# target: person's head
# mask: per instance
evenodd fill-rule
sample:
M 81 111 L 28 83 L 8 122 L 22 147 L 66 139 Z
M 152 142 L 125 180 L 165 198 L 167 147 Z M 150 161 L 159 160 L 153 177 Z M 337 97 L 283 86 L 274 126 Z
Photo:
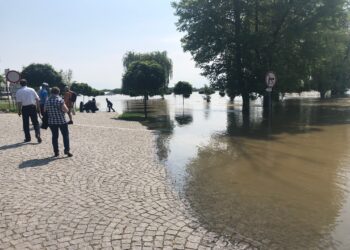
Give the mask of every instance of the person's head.
M 27 86 L 27 80 L 26 79 L 22 79 L 20 80 L 20 84 L 23 88 L 23 86 Z
M 69 86 L 66 85 L 64 89 L 65 91 L 69 91 Z
M 51 90 L 51 94 L 54 95 L 59 95 L 60 91 L 61 90 L 57 87 L 52 87 Z
M 47 89 L 48 89 L 49 86 L 48 83 L 44 82 L 42 84 L 42 88 Z
M 95 101 L 95 98 L 92 98 L 92 101 Z

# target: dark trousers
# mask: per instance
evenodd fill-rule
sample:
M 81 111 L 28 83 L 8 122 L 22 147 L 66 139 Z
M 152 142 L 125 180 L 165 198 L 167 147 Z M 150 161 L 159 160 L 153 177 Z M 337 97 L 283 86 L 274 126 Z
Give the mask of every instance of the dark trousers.
M 23 106 L 22 109 L 23 131 L 24 129 L 25 138 L 26 140 L 30 140 L 31 138 L 29 126 L 29 117 L 34 127 L 36 137 L 40 137 L 40 129 L 36 107 L 35 105 L 29 105 L 27 106 Z
M 49 125 L 50 128 L 52 133 L 52 143 L 55 154 L 59 152 L 58 142 L 59 132 L 60 129 L 63 139 L 64 147 L 64 151 L 67 152 L 69 152 L 70 148 L 69 143 L 69 136 L 68 125 L 66 124 L 63 124 L 59 125 Z
M 112 109 L 114 113 L 115 111 L 112 105 L 109 105 L 108 108 L 109 109 L 108 112 L 112 111 L 110 110 Z

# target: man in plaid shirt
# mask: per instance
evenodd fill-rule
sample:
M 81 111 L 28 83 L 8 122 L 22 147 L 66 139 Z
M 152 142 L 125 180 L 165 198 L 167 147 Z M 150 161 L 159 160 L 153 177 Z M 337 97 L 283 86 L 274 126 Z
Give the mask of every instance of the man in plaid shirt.
M 69 132 L 67 123 L 65 117 L 65 113 L 67 113 L 68 109 L 63 100 L 59 95 L 60 91 L 56 86 L 51 89 L 51 95 L 48 99 L 45 104 L 45 110 L 48 116 L 48 124 L 52 133 L 52 141 L 54 152 L 55 157 L 59 156 L 58 140 L 59 134 L 60 129 L 63 139 L 64 147 L 64 153 L 69 157 L 74 156 L 70 153 L 69 136 Z

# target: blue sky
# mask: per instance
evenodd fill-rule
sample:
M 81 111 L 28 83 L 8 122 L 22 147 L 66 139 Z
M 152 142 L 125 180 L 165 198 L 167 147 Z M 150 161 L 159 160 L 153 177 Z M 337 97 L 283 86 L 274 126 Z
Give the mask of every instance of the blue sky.
M 168 0 L 0 0 L 0 30 L 2 34 L 0 41 L 0 69 L 2 73 L 5 68 L 20 70 L 31 63 L 49 63 L 57 70 L 73 69 L 73 80 L 80 82 L 85 82 L 98 89 L 107 88 L 116 88 L 121 86 L 121 80 L 124 70 L 122 64 L 122 57 L 128 51 L 145 52 L 166 50 L 174 65 L 174 76 L 170 83 L 182 80 L 191 82 L 194 86 L 199 87 L 209 82 L 200 75 L 200 70 L 195 65 L 189 53 L 184 53 L 181 47 L 180 38 L 184 35 L 176 31 L 174 11 Z

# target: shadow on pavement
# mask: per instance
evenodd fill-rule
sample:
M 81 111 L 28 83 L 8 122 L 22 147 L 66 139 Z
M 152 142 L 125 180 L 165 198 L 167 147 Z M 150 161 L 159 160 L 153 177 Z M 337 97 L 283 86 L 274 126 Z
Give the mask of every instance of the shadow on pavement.
M 48 164 L 53 161 L 58 160 L 61 158 L 50 157 L 46 157 L 48 158 L 38 159 L 28 160 L 21 163 L 19 166 L 20 169 L 31 167 L 37 167 L 44 166 Z
M 0 151 L 3 150 L 11 149 L 20 147 L 28 145 L 33 145 L 38 143 L 27 143 L 21 142 L 19 143 L 11 144 L 2 146 L 0 147 Z

